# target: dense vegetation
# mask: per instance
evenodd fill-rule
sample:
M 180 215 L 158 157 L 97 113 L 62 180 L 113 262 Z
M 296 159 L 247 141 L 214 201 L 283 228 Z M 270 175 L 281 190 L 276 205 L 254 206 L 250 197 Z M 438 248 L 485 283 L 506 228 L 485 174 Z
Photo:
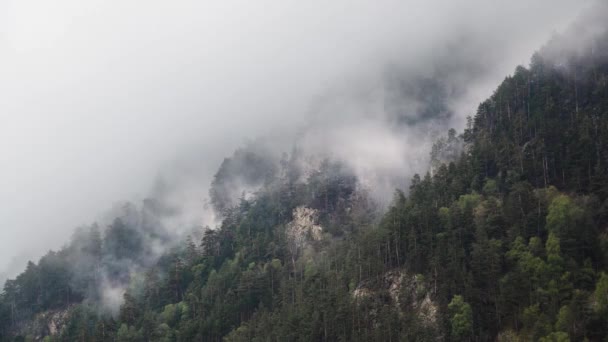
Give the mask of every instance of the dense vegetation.
M 295 151 L 272 167 L 265 158 L 241 151 L 225 161 L 217 175 L 211 192 L 224 216 L 220 227 L 195 232 L 186 240 L 153 259 L 150 241 L 167 241 L 158 218 L 164 208 L 152 201 L 118 219 L 103 232 L 95 226 L 78 232 L 69 246 L 58 252 L 51 252 L 5 285 L 0 302 L 0 335 L 3 340 L 45 338 L 50 341 L 294 341 L 447 340 L 451 341 L 524 340 L 558 341 L 605 340 L 608 330 L 608 37 L 603 36 L 573 51 L 568 41 L 557 39 L 535 55 L 529 68 L 518 67 L 479 108 L 460 137 L 452 130 L 432 148 L 432 173 L 414 177 L 407 193 L 397 191 L 391 207 L 381 215 L 354 175 L 342 163 L 326 160 L 306 171 L 300 166 L 308 160 Z M 230 176 L 240 164 L 253 167 L 244 175 L 262 186 L 254 195 L 233 203 L 222 189 L 231 188 Z M 118 313 L 104 308 L 106 287 L 129 285 Z M 57 315 L 61 324 L 53 330 L 46 324 L 34 324 Z

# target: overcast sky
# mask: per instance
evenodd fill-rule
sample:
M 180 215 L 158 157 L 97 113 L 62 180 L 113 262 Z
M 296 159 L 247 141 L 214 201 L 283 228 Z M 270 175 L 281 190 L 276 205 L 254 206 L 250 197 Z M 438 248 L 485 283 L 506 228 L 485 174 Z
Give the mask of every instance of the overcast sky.
M 118 200 L 138 200 L 146 196 L 160 171 L 193 154 L 205 162 L 199 178 L 204 185 L 223 158 L 248 139 L 293 130 L 305 123 L 317 100 L 354 84 L 372 88 L 376 78 L 391 66 L 424 74 L 429 67 L 429 60 L 469 59 L 482 64 L 473 77 L 465 78 L 467 93 L 456 102 L 454 126 L 460 125 L 465 115 L 473 114 L 476 106 L 518 64 L 527 64 L 531 54 L 556 31 L 563 30 L 590 1 L 570 0 L 453 1 L 419 0 L 274 0 L 173 1 L 141 0 L 0 0 L 0 272 L 19 272 L 27 258 L 34 258 L 65 243 L 76 226 L 93 222 Z M 348 123 L 348 114 L 340 119 Z

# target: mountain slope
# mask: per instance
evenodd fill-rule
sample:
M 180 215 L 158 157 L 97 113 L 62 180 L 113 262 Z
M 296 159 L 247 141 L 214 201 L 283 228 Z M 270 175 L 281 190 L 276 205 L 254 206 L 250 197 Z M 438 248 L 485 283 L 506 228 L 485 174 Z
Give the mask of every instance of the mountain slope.
M 433 173 L 414 177 L 407 195 L 397 190 L 392 206 L 382 215 L 351 171 L 338 161 L 324 160 L 309 169 L 300 168 L 311 161 L 295 152 L 275 163 L 247 151 L 236 152 L 217 173 L 212 191 L 223 216 L 219 228 L 199 230 L 178 245 L 152 257 L 154 242 L 166 242 L 159 217 L 168 209 L 150 199 L 141 209 L 130 208 L 103 233 L 96 227 L 81 231 L 65 249 L 47 254 L 38 264 L 30 263 L 24 273 L 6 283 L 0 302 L 0 334 L 4 340 L 23 338 L 56 340 L 181 341 L 292 341 L 448 340 L 452 341 L 583 340 L 601 341 L 608 333 L 608 73 L 608 35 L 579 35 L 575 45 L 570 37 L 557 37 L 533 57 L 530 68 L 518 67 L 479 108 L 460 138 L 452 131 L 432 150 Z M 242 177 L 255 178 L 255 191 L 235 201 L 234 186 Z M 111 302 L 126 287 L 120 308 L 113 312 Z M 249 168 L 243 177 L 232 165 Z

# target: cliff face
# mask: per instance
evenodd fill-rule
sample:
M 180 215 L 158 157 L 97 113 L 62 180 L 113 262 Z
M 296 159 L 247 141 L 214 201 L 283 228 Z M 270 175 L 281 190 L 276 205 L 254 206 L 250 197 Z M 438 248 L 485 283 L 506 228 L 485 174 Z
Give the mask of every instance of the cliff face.
M 383 306 L 388 304 L 393 306 L 397 309 L 401 319 L 411 319 L 416 320 L 421 327 L 432 331 L 439 332 L 440 326 L 438 320 L 439 318 L 438 305 L 432 298 L 432 292 L 428 290 L 428 287 L 422 275 L 413 275 L 409 274 L 404 270 L 393 270 L 387 272 L 381 276 L 380 281 L 374 280 L 362 281 L 352 292 L 352 297 L 355 302 L 370 311 L 372 317 L 377 317 Z M 438 334 L 435 338 L 439 338 Z
M 37 314 L 31 319 L 20 323 L 15 329 L 14 334 L 24 336 L 29 340 L 36 341 L 43 341 L 48 336 L 55 336 L 59 335 L 69 321 L 77 305 L 73 304 L 63 309 L 49 310 Z

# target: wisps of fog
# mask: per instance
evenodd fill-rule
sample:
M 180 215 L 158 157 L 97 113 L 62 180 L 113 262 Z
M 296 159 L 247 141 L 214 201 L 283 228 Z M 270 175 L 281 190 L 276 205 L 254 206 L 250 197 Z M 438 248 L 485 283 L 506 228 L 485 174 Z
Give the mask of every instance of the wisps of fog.
M 222 160 L 247 141 L 263 137 L 274 153 L 289 152 L 294 143 L 309 153 L 322 153 L 346 160 L 363 180 L 383 191 L 405 184 L 412 174 L 426 169 L 430 147 L 436 133 L 463 126 L 465 116 L 473 114 L 477 104 L 492 92 L 495 85 L 518 64 L 527 64 L 529 56 L 553 34 L 567 26 L 592 1 L 552 0 L 494 2 L 481 0 L 459 1 L 417 0 L 255 1 L 231 0 L 218 2 L 196 1 L 6 0 L 0 3 L 0 234 L 0 271 L 12 276 L 23 268 L 25 262 L 65 243 L 76 225 L 103 220 L 99 215 L 119 200 L 139 201 L 153 192 L 179 207 L 180 213 L 172 216 L 174 226 L 215 218 L 207 203 L 209 184 Z

